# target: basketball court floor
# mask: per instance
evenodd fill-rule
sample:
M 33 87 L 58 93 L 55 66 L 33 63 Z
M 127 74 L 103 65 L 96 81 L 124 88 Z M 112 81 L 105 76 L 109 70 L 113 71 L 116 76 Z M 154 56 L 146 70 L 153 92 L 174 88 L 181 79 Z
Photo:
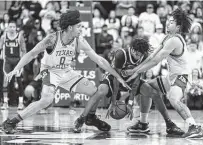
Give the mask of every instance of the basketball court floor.
M 165 129 L 165 125 L 164 121 L 160 115 L 157 110 L 152 110 L 149 116 L 149 124 L 151 132 L 148 134 L 128 134 L 125 129 L 134 122 L 132 121 L 137 121 L 139 119 L 138 117 L 131 121 L 127 118 L 118 121 L 111 118 L 105 119 L 112 127 L 111 132 L 104 132 L 98 131 L 95 127 L 83 126 L 83 132 L 77 134 L 72 132 L 73 124 L 76 119 L 82 111 L 82 109 L 78 109 L 60 108 L 53 107 L 48 109 L 48 114 L 38 114 L 31 117 L 25 120 L 18 125 L 18 130 L 15 134 L 9 135 L 5 134 L 0 130 L 0 145 L 67 145 L 119 145 L 203 145 L 203 139 L 188 139 L 180 138 L 173 136 L 167 136 Z M 174 110 L 169 110 L 171 117 L 176 124 L 180 127 L 186 131 L 188 127 Z M 8 115 L 11 117 L 15 114 L 17 109 L 13 107 L 8 110 L 1 110 L 1 114 L 0 117 L 1 123 L 6 119 Z M 198 124 L 203 125 L 203 111 L 191 111 Z M 105 109 L 99 109 L 97 113 L 104 120 L 107 110 Z

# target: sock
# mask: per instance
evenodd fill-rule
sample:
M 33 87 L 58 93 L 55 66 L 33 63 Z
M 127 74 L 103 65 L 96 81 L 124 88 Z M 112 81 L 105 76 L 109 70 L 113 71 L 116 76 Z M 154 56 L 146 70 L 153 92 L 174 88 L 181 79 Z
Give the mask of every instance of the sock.
M 11 119 L 11 122 L 15 124 L 16 124 L 23 120 L 21 116 L 18 114 L 18 115 Z
M 185 120 L 186 122 L 189 126 L 193 125 L 197 125 L 193 117 L 190 117 Z
M 4 103 L 8 103 L 8 97 L 4 97 Z
M 148 113 L 141 113 L 140 111 L 140 122 L 143 123 L 147 123 L 148 115 Z
M 22 103 L 23 103 L 23 97 L 21 95 L 19 98 L 19 104 Z

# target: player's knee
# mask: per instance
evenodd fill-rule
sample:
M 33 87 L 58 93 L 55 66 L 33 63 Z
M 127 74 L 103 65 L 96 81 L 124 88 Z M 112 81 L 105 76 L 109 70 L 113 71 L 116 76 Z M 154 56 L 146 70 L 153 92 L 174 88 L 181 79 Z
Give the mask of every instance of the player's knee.
M 41 97 L 40 101 L 39 99 L 41 105 L 42 105 L 43 108 L 46 108 L 48 106 L 53 102 L 54 98 L 55 87 L 51 86 L 44 86 L 46 87 L 43 86 Z
M 103 85 L 103 84 L 99 86 L 97 91 L 98 91 L 99 96 L 106 96 L 108 92 L 108 86 L 107 85 Z
M 24 92 L 24 96 L 29 99 L 34 96 L 32 96 L 32 95 L 35 89 L 31 86 L 29 85 L 25 88 Z
M 182 99 L 183 95 L 182 89 L 181 88 L 177 86 L 173 86 L 172 88 L 171 86 L 171 89 L 168 95 L 168 98 L 171 103 L 171 104 L 175 104 Z
M 153 88 L 147 83 L 143 83 L 140 89 L 140 93 L 145 96 L 152 97 L 159 96 L 159 95 L 158 91 Z

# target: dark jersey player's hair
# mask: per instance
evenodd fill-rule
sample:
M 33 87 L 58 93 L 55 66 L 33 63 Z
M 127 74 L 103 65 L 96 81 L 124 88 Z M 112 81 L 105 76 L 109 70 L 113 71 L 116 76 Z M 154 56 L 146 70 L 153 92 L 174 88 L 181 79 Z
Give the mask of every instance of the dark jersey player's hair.
M 134 50 L 142 53 L 143 54 L 148 54 L 150 51 L 150 46 L 147 40 L 146 40 L 142 38 L 134 38 L 131 43 L 130 47 L 132 48 L 130 49 L 134 49 Z
M 188 33 L 190 29 L 192 20 L 191 19 L 184 11 L 178 8 L 172 12 L 171 15 L 174 19 L 176 22 L 176 24 L 180 26 L 180 32 L 184 34 Z

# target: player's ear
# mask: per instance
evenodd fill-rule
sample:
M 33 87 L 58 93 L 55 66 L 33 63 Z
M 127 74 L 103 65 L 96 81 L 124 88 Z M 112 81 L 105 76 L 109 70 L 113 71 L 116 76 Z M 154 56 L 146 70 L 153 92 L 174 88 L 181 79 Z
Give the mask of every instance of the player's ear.
M 72 26 L 68 26 L 68 29 L 71 30 L 74 28 Z

